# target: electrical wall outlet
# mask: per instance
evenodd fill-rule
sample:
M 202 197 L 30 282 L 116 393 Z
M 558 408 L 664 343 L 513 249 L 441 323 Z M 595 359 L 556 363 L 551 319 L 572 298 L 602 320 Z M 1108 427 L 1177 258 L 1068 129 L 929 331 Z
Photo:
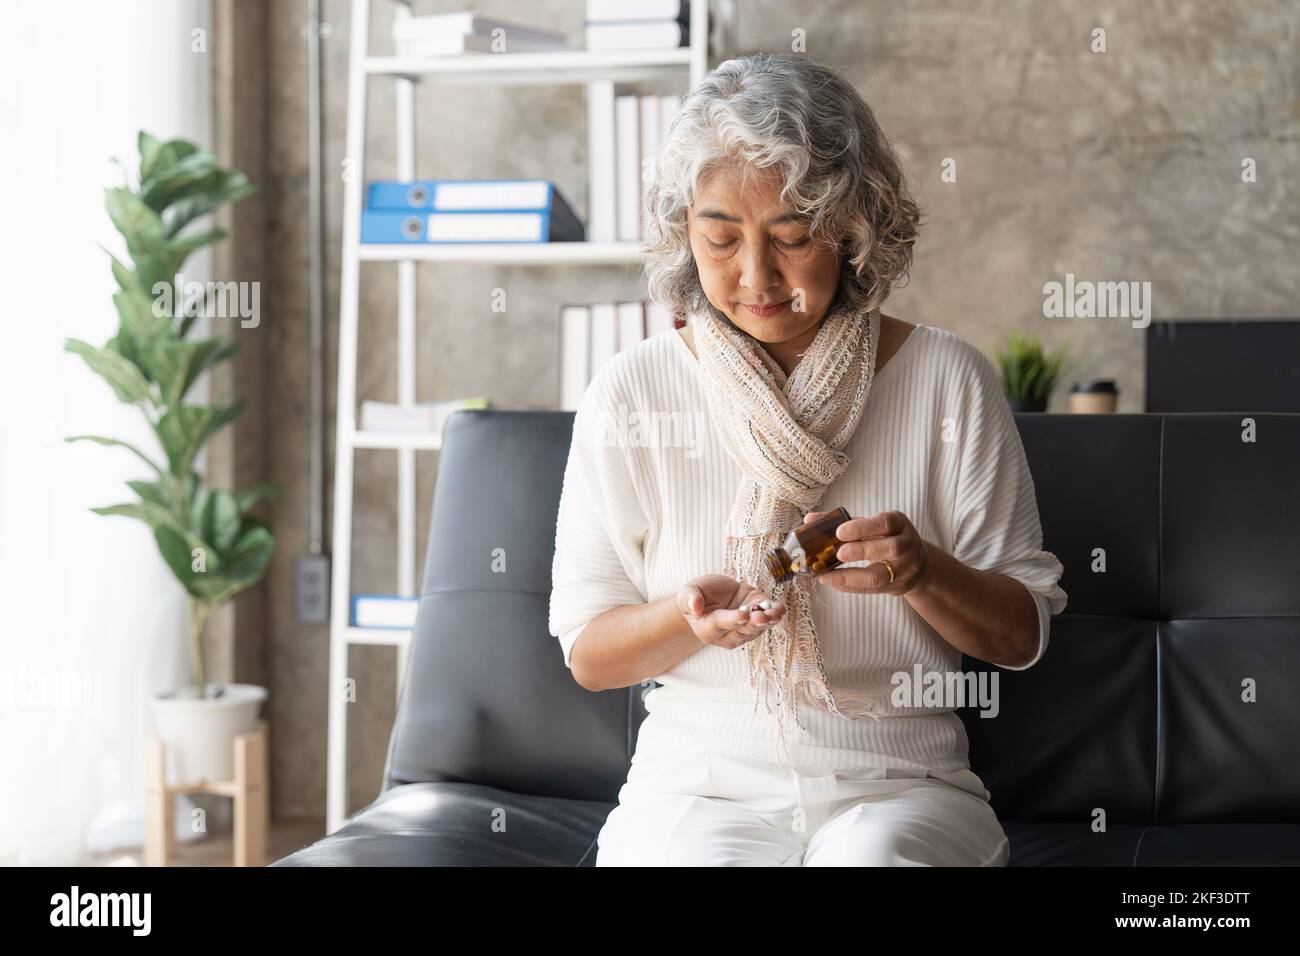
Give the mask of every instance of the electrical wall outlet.
M 297 558 L 295 562 L 295 596 L 297 612 L 298 623 L 325 623 L 329 618 L 331 572 L 330 567 L 330 558 L 326 555 L 308 555 Z

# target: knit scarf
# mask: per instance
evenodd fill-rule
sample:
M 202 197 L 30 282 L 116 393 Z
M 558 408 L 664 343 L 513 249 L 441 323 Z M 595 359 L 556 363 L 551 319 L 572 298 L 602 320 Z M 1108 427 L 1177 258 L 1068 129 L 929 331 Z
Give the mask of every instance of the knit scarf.
M 759 341 L 738 328 L 709 303 L 692 321 L 710 416 L 722 444 L 744 475 L 730 513 L 722 573 L 764 591 L 785 605 L 786 615 L 743 646 L 747 649 L 751 688 L 772 714 L 775 697 L 778 732 L 776 761 L 780 766 L 789 754 L 785 731 L 788 718 L 804 731 L 798 712 L 799 697 L 849 720 L 870 715 L 865 695 L 837 694 L 830 688 L 812 612 L 813 585 L 807 575 L 796 575 L 788 582 L 773 582 L 763 559 L 768 550 L 781 546 L 789 532 L 803 523 L 804 514 L 818 509 L 826 487 L 851 464 L 843 450 L 860 421 L 873 378 L 881 321 L 878 308 L 862 315 L 842 305 L 832 306 L 821 322 L 813 342 L 788 377 Z

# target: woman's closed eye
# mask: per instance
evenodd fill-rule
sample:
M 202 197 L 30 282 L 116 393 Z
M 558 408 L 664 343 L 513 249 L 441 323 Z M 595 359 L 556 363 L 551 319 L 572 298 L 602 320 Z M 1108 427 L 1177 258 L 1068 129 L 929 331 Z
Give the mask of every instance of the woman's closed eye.
M 785 241 L 774 237 L 773 241 L 780 249 L 795 250 L 805 247 L 809 241 L 809 237 L 805 236 L 796 241 Z M 708 246 L 713 253 L 724 254 L 736 244 L 735 238 L 724 243 L 717 243 L 707 237 L 703 237 Z

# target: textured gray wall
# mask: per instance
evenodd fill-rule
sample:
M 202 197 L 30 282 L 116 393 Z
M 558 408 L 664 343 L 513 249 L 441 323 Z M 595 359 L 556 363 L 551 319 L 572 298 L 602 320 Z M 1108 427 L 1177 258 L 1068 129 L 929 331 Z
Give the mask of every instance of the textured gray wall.
M 1150 281 L 1156 318 L 1295 316 L 1300 292 L 1295 256 L 1300 230 L 1295 174 L 1300 167 L 1300 6 L 1288 0 L 1216 4 L 1154 0 L 1142 4 L 1082 3 L 1065 0 L 781 3 L 740 0 L 740 52 L 789 50 L 792 30 L 805 30 L 808 56 L 841 69 L 871 103 L 887 133 L 903 149 L 930 216 L 917 245 L 911 283 L 892 298 L 886 310 L 906 320 L 950 329 L 990 354 L 1005 330 L 1040 331 L 1047 345 L 1068 345 L 1072 355 L 1048 410 L 1066 411 L 1071 381 L 1102 376 L 1118 378 L 1123 413 L 1142 409 L 1143 331 L 1120 319 L 1043 319 L 1042 284 L 1071 272 L 1079 279 Z M 327 630 L 293 621 L 292 559 L 307 546 L 308 372 L 304 2 L 272 5 L 266 48 L 268 256 L 263 308 L 270 337 L 265 390 L 269 477 L 286 485 L 276 521 L 279 548 L 267 582 L 274 809 L 276 817 L 324 815 Z M 556 398 L 557 306 L 564 301 L 604 301 L 641 295 L 635 270 L 420 266 L 419 399 L 489 394 L 502 406 L 551 406 Z M 417 95 L 419 176 L 551 178 L 584 214 L 585 113 L 579 87 L 438 90 L 422 87 Z M 327 199 L 327 466 L 332 466 L 333 411 L 349 2 L 326 0 L 324 17 L 334 28 L 325 44 Z M 394 710 L 394 653 L 387 649 L 356 649 L 349 664 L 360 698 L 350 711 L 350 810 L 364 805 L 377 794 Z M 395 452 L 367 451 L 357 457 L 353 590 L 387 590 L 395 580 Z M 364 265 L 358 397 L 395 400 L 395 265 Z M 366 179 L 394 175 L 391 81 L 371 82 Z M 582 0 L 472 4 L 482 12 L 579 33 Z M 418 550 L 423 552 L 436 456 L 420 452 Z M 377 0 L 371 50 L 385 52 L 391 4 Z M 494 287 L 507 289 L 508 312 L 492 313 L 489 298 Z M 416 3 L 418 14 L 458 10 L 460 2 Z M 1258 183 L 1241 183 L 1242 157 L 1257 160 Z M 1107 29 L 1107 53 L 1090 52 L 1092 28 Z M 941 162 L 956 159 L 957 182 L 940 182 Z

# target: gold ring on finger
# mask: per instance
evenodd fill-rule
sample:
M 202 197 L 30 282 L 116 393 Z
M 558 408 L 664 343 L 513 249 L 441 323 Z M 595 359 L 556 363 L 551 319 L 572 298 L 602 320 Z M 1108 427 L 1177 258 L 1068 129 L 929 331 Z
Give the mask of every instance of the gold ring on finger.
M 889 580 L 888 584 L 891 585 L 894 583 L 896 577 L 894 568 L 891 563 L 891 562 L 886 559 L 882 559 L 878 562 L 886 566 L 889 572 Z

